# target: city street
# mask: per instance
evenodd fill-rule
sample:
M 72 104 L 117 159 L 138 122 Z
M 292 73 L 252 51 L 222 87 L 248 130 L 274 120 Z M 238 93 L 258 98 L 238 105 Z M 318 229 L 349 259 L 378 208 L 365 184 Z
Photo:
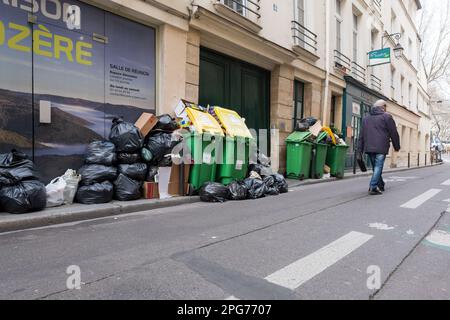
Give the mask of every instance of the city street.
M 387 189 L 383 196 L 367 196 L 368 178 L 364 177 L 295 188 L 287 194 L 253 201 L 229 202 L 222 204 L 199 203 L 68 224 L 0 234 L 0 298 L 5 299 L 450 299 L 450 216 L 446 211 L 450 201 L 450 163 L 444 165 L 386 175 Z M 78 266 L 81 273 L 81 289 L 68 289 L 68 266 Z

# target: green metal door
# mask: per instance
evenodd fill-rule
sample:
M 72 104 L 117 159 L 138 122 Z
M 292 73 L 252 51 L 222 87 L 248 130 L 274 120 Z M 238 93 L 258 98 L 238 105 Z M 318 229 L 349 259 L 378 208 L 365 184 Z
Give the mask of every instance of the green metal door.
M 270 72 L 236 59 L 202 48 L 200 58 L 200 83 L 199 104 L 203 106 L 212 105 L 220 106 L 234 110 L 246 119 L 246 123 L 249 128 L 257 130 L 264 129 L 269 129 L 269 96 Z

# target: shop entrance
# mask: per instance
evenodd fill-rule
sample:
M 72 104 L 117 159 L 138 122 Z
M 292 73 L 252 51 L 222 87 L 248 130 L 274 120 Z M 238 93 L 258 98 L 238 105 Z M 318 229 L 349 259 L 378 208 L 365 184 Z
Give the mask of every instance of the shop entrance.
M 220 106 L 234 110 L 240 114 L 246 121 L 248 128 L 257 130 L 266 129 L 269 137 L 270 108 L 269 104 L 270 76 L 270 72 L 255 66 L 233 58 L 225 56 L 209 50 L 202 48 L 200 56 L 200 83 L 199 104 L 203 106 Z

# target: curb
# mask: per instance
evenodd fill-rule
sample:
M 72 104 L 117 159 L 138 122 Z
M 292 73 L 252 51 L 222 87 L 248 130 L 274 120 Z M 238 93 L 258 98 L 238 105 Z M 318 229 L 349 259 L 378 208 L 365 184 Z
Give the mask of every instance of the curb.
M 163 208 L 173 207 L 186 204 L 200 202 L 200 197 L 179 197 L 161 200 L 156 200 L 149 202 L 149 200 L 140 200 L 130 203 L 114 201 L 108 204 L 90 205 L 77 205 L 66 207 L 62 207 L 47 209 L 43 211 L 18 216 L 10 214 L 0 215 L 0 233 L 15 231 L 48 226 L 58 224 L 89 220 L 119 215 Z
M 361 172 L 356 174 L 349 173 L 351 174 L 343 177 L 345 178 L 342 179 L 338 179 L 333 177 L 329 179 L 308 180 L 300 181 L 297 183 L 289 185 L 289 188 L 294 188 L 302 186 L 318 184 L 328 182 L 332 182 L 353 179 L 363 177 L 367 177 L 372 176 L 372 172 L 367 171 L 369 172 L 363 173 Z M 436 164 L 419 167 L 405 168 L 399 168 L 384 170 L 383 173 L 385 174 L 408 171 L 417 170 L 443 165 L 443 163 L 440 163 Z
M 0 215 L 0 233 L 29 229 L 79 221 L 88 220 L 138 212 L 143 211 L 172 207 L 200 202 L 199 196 L 186 197 L 176 197 L 168 199 L 148 201 L 144 199 L 131 202 L 123 202 L 115 201 L 106 204 L 92 205 L 80 205 L 76 204 L 68 207 L 60 207 L 48 209 L 30 214 L 20 215 L 14 215 L 10 214 Z M 346 176 L 342 179 L 335 178 L 314 180 L 304 180 L 294 184 L 290 184 L 288 188 L 294 188 L 302 186 L 357 178 L 370 176 L 373 174 L 369 172 Z M 391 169 L 385 171 L 385 173 L 390 173 L 415 170 L 442 165 L 442 163 L 422 167 Z

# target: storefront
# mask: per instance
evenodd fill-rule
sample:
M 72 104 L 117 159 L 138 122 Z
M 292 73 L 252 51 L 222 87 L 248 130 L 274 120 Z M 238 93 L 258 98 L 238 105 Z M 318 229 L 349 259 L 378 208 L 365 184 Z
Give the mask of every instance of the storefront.
M 29 1 L 0 1 L 0 152 L 9 152 L 13 147 L 31 155 L 45 180 L 60 175 L 68 168 L 79 168 L 86 144 L 95 139 L 108 138 L 112 117 L 120 116 L 133 123 L 143 111 L 155 112 L 156 98 L 156 76 L 155 29 L 78 1 L 47 0 L 34 3 L 33 9 Z
M 361 128 L 361 125 L 363 117 L 370 113 L 371 107 L 377 100 L 382 99 L 388 102 L 388 99 L 374 90 L 368 88 L 352 77 L 345 76 L 346 86 L 344 97 L 344 102 L 343 121 L 342 131 L 344 135 L 346 143 L 349 145 L 349 151 L 347 155 L 346 164 L 346 168 L 353 168 L 355 164 L 355 151 L 358 145 L 358 140 Z

